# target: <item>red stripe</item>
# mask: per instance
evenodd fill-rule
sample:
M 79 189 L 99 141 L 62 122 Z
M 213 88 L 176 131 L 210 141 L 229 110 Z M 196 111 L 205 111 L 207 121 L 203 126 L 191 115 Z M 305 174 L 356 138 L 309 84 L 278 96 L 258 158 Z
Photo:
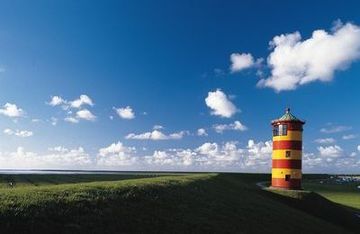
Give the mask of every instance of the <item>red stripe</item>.
M 303 127 L 304 122 L 295 121 L 297 122 L 291 121 L 274 121 L 276 122 L 272 122 L 272 125 L 285 124 L 287 125 L 287 129 L 290 130 L 296 130 L 300 131 L 304 130 L 303 129 L 302 125 Z
M 288 130 L 298 131 L 302 131 L 302 129 L 303 131 L 302 124 L 288 124 Z
M 273 150 L 284 149 L 302 150 L 302 141 L 295 141 L 284 140 L 280 141 L 274 141 L 273 144 Z
M 301 179 L 290 179 L 289 181 L 285 181 L 285 179 L 273 178 L 272 179 L 272 187 L 288 189 L 301 189 Z
M 297 169 L 301 169 L 302 163 L 302 161 L 301 160 L 297 160 L 279 159 L 273 159 L 272 162 L 272 168 L 280 168 Z

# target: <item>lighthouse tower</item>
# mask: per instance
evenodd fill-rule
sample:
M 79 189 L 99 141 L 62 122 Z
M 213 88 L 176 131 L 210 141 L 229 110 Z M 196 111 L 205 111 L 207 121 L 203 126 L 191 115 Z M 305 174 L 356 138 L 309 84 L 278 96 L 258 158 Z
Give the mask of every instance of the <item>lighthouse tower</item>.
M 272 121 L 271 124 L 273 128 L 273 143 L 272 166 L 272 187 L 287 189 L 301 189 L 302 167 L 302 133 L 305 122 L 300 120 L 290 113 L 290 109 L 288 107 L 285 114 L 278 119 Z

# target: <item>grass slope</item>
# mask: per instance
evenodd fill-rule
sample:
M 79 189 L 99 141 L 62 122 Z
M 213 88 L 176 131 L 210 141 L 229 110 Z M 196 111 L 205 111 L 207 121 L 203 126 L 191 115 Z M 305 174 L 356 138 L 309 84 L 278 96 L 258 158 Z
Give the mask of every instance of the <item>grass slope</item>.
M 0 189 L 0 227 L 1 233 L 110 233 L 347 233 L 345 229 L 330 222 L 314 216 L 292 207 L 278 199 L 274 199 L 256 186 L 255 182 L 264 180 L 264 175 L 228 174 L 191 174 L 189 175 L 163 176 L 159 177 L 71 184 L 32 186 L 26 186 L 10 189 Z

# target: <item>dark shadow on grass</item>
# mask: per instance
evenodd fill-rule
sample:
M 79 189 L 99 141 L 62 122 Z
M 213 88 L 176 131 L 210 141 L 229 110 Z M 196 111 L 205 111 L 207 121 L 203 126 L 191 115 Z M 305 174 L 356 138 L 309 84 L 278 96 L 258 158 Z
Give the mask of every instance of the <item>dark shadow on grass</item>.
M 335 203 L 316 193 L 312 192 L 305 195 L 300 199 L 293 198 L 289 197 L 269 191 L 261 190 L 265 197 L 266 196 L 281 202 L 289 206 L 303 211 L 309 214 L 313 215 L 329 222 L 343 227 L 348 230 L 357 233 L 360 229 L 360 220 L 351 209 L 353 210 L 353 208 L 346 207 L 343 205 Z

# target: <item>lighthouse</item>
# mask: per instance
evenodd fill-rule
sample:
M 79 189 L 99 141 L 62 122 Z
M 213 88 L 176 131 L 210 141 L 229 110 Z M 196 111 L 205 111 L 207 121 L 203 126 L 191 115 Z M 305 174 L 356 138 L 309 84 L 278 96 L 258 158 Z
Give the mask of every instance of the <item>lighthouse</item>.
M 290 108 L 287 108 L 285 114 L 281 117 L 271 122 L 273 130 L 273 142 L 272 165 L 272 187 L 286 189 L 301 189 L 302 170 L 302 138 L 303 126 L 305 122 L 297 118 L 290 112 Z

